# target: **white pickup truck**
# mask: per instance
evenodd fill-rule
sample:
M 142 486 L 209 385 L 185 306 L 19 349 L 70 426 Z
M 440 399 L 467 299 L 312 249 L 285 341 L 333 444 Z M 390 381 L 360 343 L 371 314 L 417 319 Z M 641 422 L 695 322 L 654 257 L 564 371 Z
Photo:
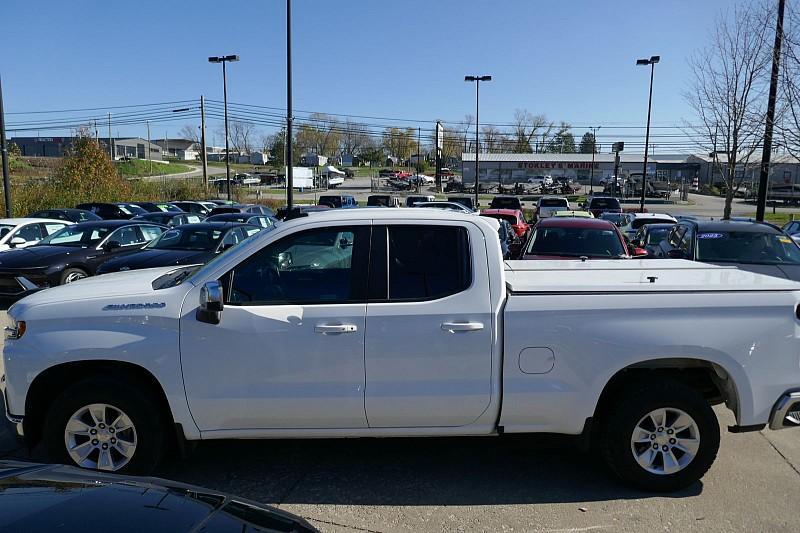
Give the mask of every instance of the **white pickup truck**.
M 105 470 L 149 472 L 169 446 L 202 439 L 498 435 L 516 433 L 556 433 L 583 437 L 624 481 L 652 491 L 674 490 L 698 480 L 713 463 L 719 446 L 719 425 L 711 406 L 723 402 L 736 414 L 735 432 L 800 426 L 800 284 L 729 268 L 677 260 L 541 261 L 503 262 L 495 229 L 481 217 L 414 208 L 401 210 L 335 210 L 298 218 L 252 237 L 202 267 L 154 269 L 104 275 L 34 293 L 12 306 L 3 355 L 5 374 L 1 381 L 7 414 L 31 445 L 41 439 L 52 460 Z

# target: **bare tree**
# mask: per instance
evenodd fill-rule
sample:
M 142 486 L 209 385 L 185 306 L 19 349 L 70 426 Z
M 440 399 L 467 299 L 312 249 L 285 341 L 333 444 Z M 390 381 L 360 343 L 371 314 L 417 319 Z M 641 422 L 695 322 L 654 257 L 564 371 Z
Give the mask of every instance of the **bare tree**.
M 780 90 L 780 108 L 778 112 L 780 119 L 775 121 L 776 130 L 786 151 L 795 157 L 800 157 L 800 10 L 796 10 L 790 2 L 787 6 L 784 22 L 784 50 L 781 65 Z
M 230 145 L 232 150 L 241 153 L 250 152 L 253 148 L 253 144 L 256 138 L 257 132 L 254 124 L 246 121 L 235 120 L 229 122 Z
M 483 138 L 484 150 L 488 153 L 497 153 L 502 151 L 503 136 L 499 129 L 492 125 L 488 125 L 481 128 L 481 133 Z
M 548 136 L 553 127 L 553 123 L 547 120 L 546 115 L 534 115 L 526 110 L 515 109 L 512 137 L 512 151 L 515 153 L 530 153 L 534 151 L 534 147 L 532 143 L 538 135 Z
M 199 142 L 199 127 L 191 124 L 185 124 L 178 133 L 181 139 L 189 140 L 196 143 Z
M 339 150 L 342 155 L 349 154 L 354 155 L 358 155 L 362 148 L 366 147 L 369 134 L 368 127 L 364 124 L 350 121 L 348 118 L 341 127 L 339 142 Z
M 730 218 L 733 198 L 744 178 L 744 171 L 737 177 L 737 165 L 747 165 L 751 157 L 760 144 L 763 136 L 765 101 L 771 55 L 771 39 L 774 34 L 770 29 L 773 12 L 760 3 L 745 4 L 736 7 L 732 12 L 720 15 L 710 45 L 693 56 L 690 62 L 693 79 L 685 98 L 697 115 L 697 123 L 688 127 L 701 148 L 714 154 L 714 161 L 720 161 L 716 154 L 723 154 L 719 166 L 726 188 L 724 219 Z

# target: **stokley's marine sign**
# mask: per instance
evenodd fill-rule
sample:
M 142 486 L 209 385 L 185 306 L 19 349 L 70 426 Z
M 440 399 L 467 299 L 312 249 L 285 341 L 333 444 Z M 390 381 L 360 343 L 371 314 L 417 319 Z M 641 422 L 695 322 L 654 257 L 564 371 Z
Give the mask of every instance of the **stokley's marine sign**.
M 156 303 L 141 303 L 119 304 L 109 304 L 102 308 L 103 311 L 120 311 L 129 310 L 152 309 L 160 309 L 166 307 L 166 303 L 160 302 Z

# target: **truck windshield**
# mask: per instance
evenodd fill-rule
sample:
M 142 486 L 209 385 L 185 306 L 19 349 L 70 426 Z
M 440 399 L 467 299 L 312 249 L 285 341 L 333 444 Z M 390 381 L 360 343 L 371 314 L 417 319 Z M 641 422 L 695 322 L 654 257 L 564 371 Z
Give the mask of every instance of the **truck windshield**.
M 526 255 L 570 257 L 578 257 L 582 256 L 602 258 L 618 258 L 625 257 L 626 253 L 619 238 L 613 229 L 549 227 L 537 229 L 527 248 Z
M 728 262 L 752 264 L 800 264 L 800 249 L 790 237 L 780 234 L 774 234 L 754 232 L 713 232 L 709 231 L 697 233 L 697 261 Z

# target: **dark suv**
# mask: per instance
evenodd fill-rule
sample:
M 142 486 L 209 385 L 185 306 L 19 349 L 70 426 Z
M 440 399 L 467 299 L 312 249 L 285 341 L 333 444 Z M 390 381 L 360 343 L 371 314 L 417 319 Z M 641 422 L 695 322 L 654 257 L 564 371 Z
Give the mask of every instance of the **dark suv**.
M 598 196 L 592 196 L 586 205 L 586 210 L 590 211 L 595 218 L 599 218 L 602 213 L 622 213 L 621 205 L 618 199 L 612 197 Z
M 767 223 L 731 220 L 694 220 L 684 219 L 677 224 L 655 250 L 654 257 L 684 259 L 722 265 L 734 265 L 743 270 L 800 281 L 800 247 L 777 227 Z

